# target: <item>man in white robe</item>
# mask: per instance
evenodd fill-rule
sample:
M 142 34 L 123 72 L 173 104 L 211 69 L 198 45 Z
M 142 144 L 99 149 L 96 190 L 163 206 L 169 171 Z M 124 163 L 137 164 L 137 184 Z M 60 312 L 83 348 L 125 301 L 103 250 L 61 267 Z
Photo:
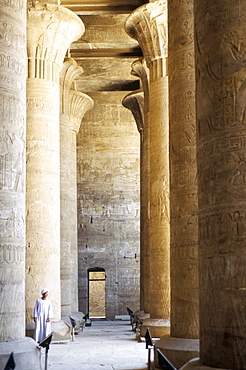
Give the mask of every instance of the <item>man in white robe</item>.
M 35 326 L 34 339 L 39 343 L 51 333 L 51 323 L 50 321 L 53 317 L 52 307 L 51 302 L 49 298 L 47 298 L 49 290 L 46 288 L 41 291 L 42 297 L 37 299 L 36 302 L 33 314 L 33 317 L 35 322 Z

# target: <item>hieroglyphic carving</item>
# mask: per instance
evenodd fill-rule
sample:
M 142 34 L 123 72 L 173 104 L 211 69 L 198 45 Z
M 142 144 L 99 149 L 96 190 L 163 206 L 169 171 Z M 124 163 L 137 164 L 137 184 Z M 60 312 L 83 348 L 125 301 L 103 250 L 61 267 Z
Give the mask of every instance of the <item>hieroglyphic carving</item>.
M 1 20 L 0 23 L 0 40 L 2 45 L 6 48 L 12 47 L 10 48 L 13 50 L 24 50 L 25 40 L 25 33 L 21 32 L 21 29 L 15 25 L 6 22 Z
M 34 2 L 30 1 L 28 5 L 28 16 L 27 39 L 28 67 L 28 78 L 39 78 L 57 82 L 59 77 L 59 69 L 61 69 L 65 53 L 71 42 L 76 40 L 84 33 L 84 26 L 81 20 L 71 11 L 61 6 L 53 4 L 38 2 Z
M 198 138 L 197 142 L 198 156 L 199 215 L 200 275 L 200 282 L 201 312 L 200 321 L 201 327 L 200 358 L 203 365 L 214 367 L 240 369 L 246 367 L 245 357 L 241 355 L 245 352 L 245 320 L 242 320 L 241 309 L 245 302 L 242 292 L 245 288 L 245 244 L 246 236 L 245 193 L 246 167 L 245 132 L 245 75 L 246 69 L 244 61 L 246 53 L 245 20 L 246 4 L 239 0 L 226 0 L 222 2 L 216 0 L 210 3 L 197 0 L 195 8 L 196 56 Z M 211 312 L 211 302 L 213 302 L 213 308 Z M 213 346 L 216 351 L 210 351 Z M 209 40 L 212 36 L 213 41 Z
M 141 274 L 140 282 L 141 286 L 140 287 L 141 292 L 140 297 L 140 307 L 144 309 L 146 312 L 150 312 L 150 296 L 149 292 L 150 288 L 149 269 L 150 254 L 149 235 L 149 221 L 150 217 L 149 196 L 149 133 L 150 129 L 149 124 L 149 69 L 144 58 L 140 58 L 131 64 L 132 69 L 131 74 L 140 78 L 142 88 L 144 97 L 142 111 L 144 123 L 142 127 L 140 139 L 140 188 L 141 186 L 140 195 L 140 259 L 141 257 L 140 266 L 140 276 Z
M 168 61 L 170 104 L 169 106 L 170 112 L 170 178 L 171 182 L 170 197 L 171 221 L 170 220 L 171 239 L 171 336 L 192 340 L 199 337 L 198 294 L 198 209 L 196 154 L 196 123 L 195 100 L 195 79 L 194 56 L 193 1 L 187 0 L 181 0 L 168 3 L 169 40 Z
M 227 137 L 220 139 L 214 140 L 203 146 L 198 154 L 199 163 L 198 166 L 198 176 L 200 183 L 200 188 L 202 192 L 201 202 L 201 206 L 208 205 L 214 205 L 220 203 L 224 196 L 225 191 L 229 200 L 239 200 L 246 195 L 245 187 L 246 181 L 246 160 L 245 156 L 246 141 L 246 137 L 242 136 L 238 137 L 234 136 L 235 137 Z M 228 166 L 230 169 L 230 174 L 227 176 L 224 175 Z M 201 164 L 205 161 L 211 160 L 212 157 L 213 159 L 212 163 L 208 162 L 205 166 Z M 219 162 L 219 166 L 220 167 L 215 163 Z
M 220 245 L 219 247 L 222 248 L 223 243 L 224 244 L 223 248 L 229 248 L 227 252 L 233 252 L 234 248 L 232 244 L 225 245 L 224 243 L 227 243 L 229 239 L 233 239 L 236 242 L 242 242 L 246 236 L 246 214 L 244 210 L 238 210 L 233 210 L 230 212 L 219 212 L 215 214 L 210 214 L 199 218 L 199 223 L 200 237 L 208 246 L 212 246 L 214 247 Z
M 0 95 L 0 114 L 1 122 L 4 122 L 5 120 L 9 122 L 10 121 L 13 125 L 17 125 L 18 122 L 23 122 L 23 109 L 21 105 L 21 100 L 14 94 L 11 95 L 6 93 L 1 92 Z
M 150 258 L 148 262 L 150 269 L 146 275 L 151 276 L 150 288 L 148 292 L 151 304 L 148 305 L 151 317 L 169 319 L 170 309 L 170 286 L 169 273 L 170 269 L 169 260 L 170 233 L 169 196 L 169 162 L 167 152 L 169 135 L 168 130 L 168 98 L 166 61 L 167 55 L 167 1 L 155 1 L 142 6 L 135 10 L 127 19 L 125 25 L 125 29 L 127 33 L 138 41 L 143 52 L 147 65 L 150 69 L 149 88 L 149 113 L 146 109 L 145 119 L 146 119 L 147 135 L 144 141 L 148 151 L 146 168 L 150 170 L 146 173 L 149 185 L 146 188 L 147 201 L 145 204 L 146 216 L 148 220 L 148 211 L 150 212 L 149 225 L 149 234 Z M 162 266 L 160 266 L 160 261 L 162 261 Z M 158 275 L 158 279 L 154 278 Z
M 0 265 L 9 265 L 16 264 L 18 265 L 24 263 L 25 258 L 24 257 L 24 247 L 23 245 L 21 246 L 13 244 L 1 244 L 0 247 Z
M 7 72 L 12 72 L 16 74 L 18 76 L 24 76 L 25 74 L 25 66 L 23 62 L 22 62 L 18 59 L 4 54 L 0 54 L 0 68 L 4 68 L 6 72 L 7 69 L 9 71 Z
M 28 267 L 26 277 L 26 287 L 27 297 L 26 301 L 27 319 L 31 320 L 30 311 L 35 301 L 38 289 L 49 283 L 49 288 L 56 299 L 53 303 L 55 321 L 60 319 L 61 311 L 60 294 L 60 167 L 59 87 L 59 75 L 65 55 L 70 43 L 78 39 L 84 33 L 84 26 L 80 18 L 71 11 L 55 3 L 51 4 L 43 1 L 29 1 L 27 15 L 27 44 L 28 66 L 27 95 L 27 179 L 26 183 L 27 193 L 26 197 L 27 201 L 26 234 L 27 245 L 26 252 L 26 263 Z M 40 260 L 36 264 L 36 255 L 39 243 L 41 247 Z M 43 269 L 39 269 L 38 265 L 46 265 L 45 274 Z M 50 281 L 48 277 L 49 273 L 53 277 Z M 32 266 L 32 275 L 30 271 L 29 266 Z M 40 241 L 39 235 L 43 235 Z
M 75 79 L 84 71 L 72 58 L 65 58 L 60 76 L 60 153 L 61 185 L 60 184 L 61 196 L 61 222 L 61 289 L 65 292 L 65 296 L 61 295 L 61 315 L 68 315 L 72 311 L 78 311 L 77 296 L 77 288 L 78 284 L 77 277 L 77 256 L 78 252 L 77 245 L 77 196 L 76 161 L 76 136 L 79 130 L 82 119 L 87 109 L 93 108 L 93 101 L 89 96 L 75 90 Z
M 0 250 L 0 305 L 1 309 L 0 322 L 0 342 L 19 340 L 24 338 L 24 265 L 25 257 L 24 253 L 25 227 L 24 215 L 25 205 L 25 145 L 25 117 L 26 113 L 25 98 L 25 87 L 26 83 L 25 74 L 26 55 L 25 50 L 26 12 L 25 1 L 2 0 L 0 6 L 1 10 L 0 31 L 0 124 L 0 237 L 1 241 Z
M 14 131 L 14 127 L 18 127 L 19 123 L 24 122 L 24 112 L 20 100 L 13 95 L 11 96 L 1 93 L 0 96 L 0 119 L 3 124 L 0 128 L 0 189 L 10 189 L 16 192 L 20 190 L 23 191 L 24 181 L 24 154 L 25 150 L 24 127 L 20 127 L 17 133 Z M 3 123 L 12 122 L 11 131 Z
M 23 234 L 22 230 L 24 226 L 23 215 L 18 213 L 18 210 L 10 209 L 5 208 L 0 210 L 0 237 L 3 238 L 2 240 L 9 238 L 13 238 L 16 240 L 20 240 L 23 238 Z
M 56 104 L 54 101 L 50 101 L 50 99 L 46 99 L 42 97 L 36 98 L 38 97 L 28 97 L 27 100 L 27 108 L 29 113 L 34 114 L 40 113 L 41 114 L 50 114 L 55 111 L 54 110 L 56 106 Z
M 167 32 L 167 0 L 160 0 L 153 3 L 149 3 L 138 8 L 133 12 L 130 15 L 127 19 L 125 25 L 125 30 L 130 36 L 138 41 L 142 50 L 148 66 L 149 67 L 154 60 L 166 58 L 167 56 L 167 47 L 168 43 Z

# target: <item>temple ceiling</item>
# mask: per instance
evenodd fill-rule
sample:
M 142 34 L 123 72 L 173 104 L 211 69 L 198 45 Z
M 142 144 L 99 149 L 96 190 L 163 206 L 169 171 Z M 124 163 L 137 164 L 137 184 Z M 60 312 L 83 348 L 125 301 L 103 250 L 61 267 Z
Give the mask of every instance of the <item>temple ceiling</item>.
M 137 42 L 126 34 L 124 27 L 125 20 L 133 10 L 147 2 L 140 0 L 61 0 L 61 4 L 76 13 L 82 20 L 85 26 L 85 32 L 79 40 L 72 44 L 69 52 L 69 56 L 75 59 L 79 65 L 83 68 L 84 72 L 77 82 L 77 89 L 83 92 L 88 93 L 98 91 L 131 91 L 139 88 L 139 79 L 131 74 L 131 64 L 143 55 Z

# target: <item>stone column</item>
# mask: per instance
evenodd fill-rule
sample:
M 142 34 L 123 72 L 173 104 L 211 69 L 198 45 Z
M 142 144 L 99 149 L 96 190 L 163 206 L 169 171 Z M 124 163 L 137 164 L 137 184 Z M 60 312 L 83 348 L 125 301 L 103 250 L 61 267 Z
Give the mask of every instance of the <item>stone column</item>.
M 246 369 L 246 322 L 245 318 L 246 306 L 246 281 L 245 277 L 246 255 L 246 229 L 245 166 L 246 150 L 245 107 L 245 74 L 246 70 L 245 59 L 246 3 L 238 1 L 231 2 L 226 0 L 221 2 L 195 0 L 194 6 L 196 44 L 195 55 L 196 59 L 197 123 L 197 149 L 199 206 L 198 210 L 199 224 L 199 267 L 200 309 L 200 363 L 194 363 L 187 366 L 202 369 L 210 368 L 241 369 Z
M 0 1 L 1 18 L 0 23 L 0 43 L 1 47 L 0 72 L 0 147 L 1 151 L 0 162 L 0 234 L 1 238 L 0 251 L 1 281 L 0 279 L 1 292 L 0 341 L 9 341 L 25 338 L 25 332 L 24 319 L 25 315 L 24 306 L 24 275 L 25 251 L 24 247 L 25 239 L 25 161 L 26 108 L 25 97 L 26 88 L 25 83 L 25 67 L 26 63 L 25 48 L 26 8 L 23 0 L 13 5 L 5 5 L 5 1 Z
M 78 312 L 78 254 L 77 231 L 77 158 L 76 153 L 77 135 L 79 131 L 81 123 L 85 114 L 88 110 L 92 109 L 94 105 L 93 99 L 88 95 L 78 91 L 71 90 L 69 95 L 70 139 L 70 208 L 71 212 L 70 214 L 73 221 L 71 239 L 71 268 L 72 272 L 71 283 L 71 308 L 72 312 Z
M 141 58 L 132 63 L 132 69 L 131 74 L 140 78 L 142 89 L 142 93 L 138 92 L 128 94 L 123 101 L 123 105 L 127 108 L 131 110 L 135 118 L 140 135 L 140 311 L 134 312 L 142 319 L 146 317 L 150 311 L 150 280 L 149 265 L 150 267 L 149 258 L 150 254 L 149 241 L 149 80 L 149 75 L 145 60 Z
M 59 321 L 61 316 L 60 277 L 60 145 L 59 110 L 60 106 L 59 75 L 66 52 L 71 42 L 75 41 L 83 34 L 84 28 L 82 21 L 72 12 L 58 5 L 41 2 L 35 2 L 29 1 L 28 6 L 27 46 L 28 62 L 27 97 L 27 197 L 26 210 L 27 214 L 26 249 L 26 307 L 27 321 L 31 322 L 31 316 L 35 300 L 40 294 L 41 289 L 45 286 L 49 288 L 54 312 L 54 321 Z
M 169 333 L 170 305 L 170 230 L 169 203 L 169 139 L 168 116 L 168 80 L 166 72 L 167 42 L 167 4 L 164 0 L 145 5 L 137 9 L 127 18 L 125 26 L 126 32 L 138 41 L 143 52 L 147 65 L 150 70 L 149 95 L 149 117 L 150 131 L 149 135 L 150 155 L 150 232 L 149 236 L 150 240 L 150 299 L 151 303 L 150 312 L 150 319 L 146 319 L 142 328 L 143 332 L 148 326 L 153 337 L 160 337 L 165 334 Z
M 71 250 L 75 248 L 71 244 L 72 240 L 78 240 L 73 237 L 73 233 L 77 233 L 77 221 L 76 214 L 72 208 L 72 204 L 74 205 L 74 200 L 71 205 L 71 192 L 70 185 L 71 181 L 70 177 L 70 160 L 71 152 L 76 151 L 76 145 L 73 149 L 70 144 L 70 128 L 69 105 L 69 97 L 70 91 L 74 84 L 74 80 L 83 73 L 83 69 L 71 58 L 65 58 L 60 75 L 60 188 L 61 208 L 60 233 L 61 241 L 60 245 L 61 249 L 60 267 L 61 271 L 61 316 L 71 315 L 71 306 L 74 299 L 77 301 L 76 296 L 72 297 L 72 293 L 73 287 L 71 282 L 74 271 L 74 265 L 72 269 Z
M 8 1 L 0 0 L 0 47 L 1 51 L 0 60 L 0 191 L 0 302 L 1 311 L 0 316 L 0 368 L 4 369 L 10 354 L 14 351 L 14 359 L 17 367 L 30 370 L 40 368 L 38 353 L 35 342 L 30 338 L 25 338 L 25 171 L 26 155 L 25 151 L 26 129 L 26 7 L 26 1 Z
M 145 218 L 144 199 L 144 173 L 145 163 L 143 143 L 144 137 L 143 133 L 144 131 L 144 94 L 141 89 L 133 92 L 129 94 L 124 98 L 122 102 L 123 106 L 131 111 L 135 119 L 138 131 L 140 134 L 140 311 L 137 311 L 138 316 L 140 317 L 140 313 L 143 313 L 144 309 L 145 283 L 145 236 L 145 231 L 144 224 L 146 217 Z
M 141 268 L 140 287 L 141 285 L 140 307 L 144 312 L 145 314 L 149 314 L 150 310 L 150 257 L 149 234 L 149 223 L 150 219 L 149 204 L 149 69 L 147 68 L 145 60 L 141 58 L 132 63 L 132 74 L 139 77 L 142 87 L 144 96 L 143 109 L 143 123 L 144 121 L 143 129 L 141 133 L 141 164 L 140 175 L 141 197 L 140 203 L 141 211 L 140 228 Z M 137 316 L 145 317 L 143 314 Z
M 173 364 L 178 368 L 185 364 L 188 360 L 199 355 L 198 279 L 198 240 L 197 203 L 197 175 L 196 152 L 196 126 L 195 103 L 195 85 L 193 7 L 193 1 L 184 1 L 182 2 L 168 2 L 168 30 L 169 34 L 168 53 L 169 88 L 170 156 L 170 230 L 171 300 L 171 337 L 164 337 L 155 344 L 155 348 L 160 348 Z

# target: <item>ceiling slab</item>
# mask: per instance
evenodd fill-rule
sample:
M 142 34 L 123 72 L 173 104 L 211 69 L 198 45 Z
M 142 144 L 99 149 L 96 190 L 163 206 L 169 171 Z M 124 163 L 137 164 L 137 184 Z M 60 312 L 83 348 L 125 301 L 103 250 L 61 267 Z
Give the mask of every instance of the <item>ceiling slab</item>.
M 78 90 L 86 93 L 108 91 L 131 91 L 139 89 L 139 78 L 131 74 L 131 63 L 142 56 L 142 52 L 138 42 L 130 37 L 125 31 L 124 26 L 126 19 L 131 11 L 144 4 L 142 0 L 62 0 L 61 5 L 65 6 L 79 15 L 85 26 L 85 31 L 79 40 L 71 44 L 70 48 L 68 52 L 68 56 L 74 59 L 83 68 L 84 72 L 76 81 L 76 85 Z M 80 12 L 76 11 L 76 7 L 80 7 Z M 84 9 L 90 9 L 89 13 Z
M 138 7 L 146 3 L 146 1 L 140 0 L 84 0 L 61 0 L 61 5 L 65 6 L 69 9 L 73 11 L 77 14 L 93 14 L 96 12 L 130 13 L 131 12 Z

